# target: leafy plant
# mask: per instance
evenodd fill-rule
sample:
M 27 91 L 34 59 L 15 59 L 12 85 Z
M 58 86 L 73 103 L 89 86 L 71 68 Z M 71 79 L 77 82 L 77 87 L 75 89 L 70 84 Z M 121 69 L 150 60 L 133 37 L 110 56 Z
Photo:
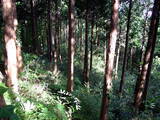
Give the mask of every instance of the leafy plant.
M 18 120 L 19 119 L 15 113 L 14 112 L 15 107 L 12 105 L 7 105 L 0 108 L 0 118 L 9 118 L 11 120 Z M 0 96 L 3 96 L 4 93 L 7 92 L 8 88 L 1 82 L 0 83 Z
M 0 84 L 0 96 L 2 96 L 8 89 L 1 81 Z

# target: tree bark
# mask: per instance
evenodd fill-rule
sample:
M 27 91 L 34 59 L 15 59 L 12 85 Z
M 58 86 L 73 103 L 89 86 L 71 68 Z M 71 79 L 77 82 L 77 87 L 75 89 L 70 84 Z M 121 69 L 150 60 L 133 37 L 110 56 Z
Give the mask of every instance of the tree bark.
M 151 23 L 150 22 L 149 36 L 146 49 L 144 57 L 143 62 L 141 73 L 138 80 L 137 91 L 135 93 L 134 105 L 137 110 L 143 110 L 144 106 L 144 101 L 146 98 L 148 85 L 151 72 L 151 68 L 153 59 L 155 46 L 157 33 L 159 20 L 160 3 L 160 1 L 159 0 L 155 0 L 154 5 L 152 12 Z
M 48 7 L 47 12 L 48 16 L 46 17 L 48 17 L 47 22 L 48 20 L 48 33 L 47 31 L 48 37 L 47 43 L 48 49 L 48 58 L 51 63 L 53 58 L 51 57 L 53 57 L 52 46 L 52 35 L 51 31 L 52 33 L 51 28 L 51 23 L 52 25 L 51 18 L 51 10 L 50 12 L 51 8 L 51 5 L 50 7 L 51 3 L 51 0 L 48 0 Z
M 99 36 L 98 32 L 99 34 L 98 23 L 96 23 L 96 41 L 95 42 L 97 46 L 98 49 L 99 47 L 100 43 Z
M 57 56 L 59 60 L 61 59 L 60 46 L 60 36 L 59 38 L 60 30 L 59 32 L 60 26 L 60 10 L 58 6 L 60 6 L 60 2 L 61 1 L 57 0 L 55 4 L 56 4 L 55 9 L 56 7 L 56 15 L 55 19 L 56 23 L 55 25 L 56 29 L 55 28 L 56 33 L 57 43 Z
M 18 72 L 17 70 L 18 73 L 22 72 L 23 68 L 23 60 L 21 52 L 21 45 L 19 44 L 17 45 L 16 46 L 16 52 L 17 60 L 17 64 Z
M 119 59 L 121 46 L 120 44 L 121 38 L 121 29 L 120 27 L 118 40 L 117 43 L 116 57 L 115 68 L 115 79 L 119 78 L 118 77 L 118 71 Z
M 69 32 L 68 47 L 68 76 L 67 87 L 67 91 L 71 92 L 73 91 L 73 87 L 74 73 L 74 57 L 75 49 L 74 51 L 75 47 L 75 35 L 74 37 L 75 31 L 75 18 L 74 14 L 75 0 L 69 0 Z
M 108 112 L 109 110 L 108 111 L 109 103 L 109 96 L 110 90 L 112 86 L 112 76 L 113 68 L 114 58 L 116 43 L 118 31 L 117 32 L 118 20 L 118 14 L 119 4 L 119 0 L 113 0 L 112 3 L 113 1 L 112 15 L 111 24 L 111 28 L 110 37 L 108 43 L 108 47 L 106 55 L 107 56 L 106 63 L 105 73 L 104 82 L 103 93 L 101 109 L 100 120 L 108 120 L 109 118 Z
M 6 50 L 7 56 L 7 75 L 8 79 L 7 82 L 7 86 L 12 87 L 14 93 L 18 93 L 18 71 L 17 64 L 16 47 L 16 30 L 18 23 L 16 16 L 16 8 L 14 0 L 1 0 L 3 9 L 3 17 L 5 26 L 4 29 L 4 37 Z
M 93 46 L 94 32 L 94 14 L 93 14 L 92 18 L 92 22 L 91 25 L 92 23 L 91 32 L 91 38 L 90 43 L 91 45 L 90 50 L 90 72 L 92 69 L 92 64 L 93 50 Z
M 148 8 L 147 10 L 144 21 L 143 32 L 142 43 L 141 50 L 140 63 L 140 72 L 142 68 L 142 64 L 144 56 L 145 45 L 146 39 L 146 28 L 148 16 Z
M 129 5 L 128 17 L 126 18 L 128 18 L 127 25 L 126 39 L 125 46 L 125 51 L 123 61 L 122 72 L 120 84 L 119 91 L 120 95 L 122 92 L 122 91 L 124 84 L 125 75 L 126 63 L 127 59 L 128 47 L 129 36 L 130 24 L 131 13 L 132 5 L 132 0 L 130 0 Z
M 33 48 L 32 52 L 37 53 L 37 42 L 36 44 L 37 39 L 36 28 L 36 17 L 35 8 L 35 4 L 33 0 L 30 0 L 31 10 L 31 14 L 32 20 L 31 18 L 32 30 L 32 50 Z
M 26 24 L 25 22 L 21 30 L 21 36 L 22 46 L 22 50 L 26 52 L 27 52 L 27 48 L 28 50 L 27 46 L 28 46 L 26 34 Z
M 85 33 L 85 48 L 84 63 L 84 72 L 83 70 L 84 83 L 88 89 L 89 87 L 89 77 L 88 62 L 88 0 L 86 2 L 86 14 L 85 18 L 86 16 L 85 21 L 85 26 L 86 24 Z
M 55 75 L 58 71 L 58 24 L 57 26 L 58 20 L 58 1 L 56 0 L 55 3 L 55 13 L 56 11 L 55 18 L 55 32 L 54 36 L 55 34 L 54 45 L 54 67 L 53 70 L 54 68 L 53 72 Z
M 80 30 L 80 51 L 82 51 L 83 41 L 83 26 L 81 18 L 80 21 L 79 21 L 81 25 Z
M 62 59 L 61 50 L 61 46 L 62 42 L 61 35 L 62 34 L 61 31 L 62 25 L 61 16 L 59 14 L 59 20 L 58 24 L 59 26 L 58 39 L 59 43 L 58 41 L 58 47 L 59 49 L 58 50 L 60 63 L 62 64 Z

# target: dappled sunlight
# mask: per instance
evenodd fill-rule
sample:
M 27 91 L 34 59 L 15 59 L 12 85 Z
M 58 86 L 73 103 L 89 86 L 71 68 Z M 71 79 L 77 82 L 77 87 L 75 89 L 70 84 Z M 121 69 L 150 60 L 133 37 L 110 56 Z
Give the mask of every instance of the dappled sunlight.
M 160 0 L 139 1 L 133 0 L 113 0 L 109 1 L 103 0 L 50 0 L 1 0 L 0 21 L 0 68 L 0 120 L 66 120 L 159 120 L 160 118 L 160 86 L 160 61 L 159 46 L 160 41 L 156 39 L 160 31 L 158 24 Z

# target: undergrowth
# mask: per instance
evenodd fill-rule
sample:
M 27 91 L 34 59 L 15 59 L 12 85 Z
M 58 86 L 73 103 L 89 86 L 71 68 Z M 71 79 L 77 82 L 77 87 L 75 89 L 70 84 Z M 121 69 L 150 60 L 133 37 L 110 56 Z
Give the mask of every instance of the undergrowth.
M 11 93 L 9 89 L 4 95 L 8 106 L 9 111 L 13 111 L 14 117 L 10 120 L 15 120 L 15 115 L 17 120 L 67 120 L 72 116 L 72 120 L 98 120 L 100 111 L 103 84 L 104 72 L 104 56 L 99 56 L 93 55 L 93 67 L 90 73 L 90 89 L 86 89 L 82 84 L 83 78 L 82 70 L 83 71 L 83 59 L 81 54 L 76 56 L 75 68 L 74 91 L 72 94 L 66 92 L 67 70 L 67 64 L 66 59 L 68 58 L 63 57 L 63 63 L 59 64 L 59 70 L 58 74 L 54 75 L 51 68 L 53 64 L 49 64 L 49 62 L 46 58 L 46 56 L 38 56 L 31 54 L 23 53 L 24 63 L 24 68 L 22 72 L 19 77 L 19 94 L 15 95 L 16 94 Z M 160 77 L 158 72 L 160 64 L 158 57 L 154 61 L 154 68 L 152 72 L 151 82 L 147 99 L 146 104 L 147 106 L 145 111 L 139 114 L 135 114 L 133 107 L 134 87 L 136 81 L 137 75 L 129 72 L 126 73 L 125 85 L 123 95 L 119 96 L 117 91 L 118 91 L 120 79 L 113 80 L 113 88 L 110 95 L 110 105 L 109 110 L 110 120 L 160 120 L 160 106 L 159 102 L 160 98 L 160 91 L 156 89 L 160 86 L 157 81 Z M 120 78 L 121 73 L 119 69 L 118 74 L 118 78 Z M 15 96 L 19 99 L 14 99 Z M 121 66 L 118 68 L 121 69 Z

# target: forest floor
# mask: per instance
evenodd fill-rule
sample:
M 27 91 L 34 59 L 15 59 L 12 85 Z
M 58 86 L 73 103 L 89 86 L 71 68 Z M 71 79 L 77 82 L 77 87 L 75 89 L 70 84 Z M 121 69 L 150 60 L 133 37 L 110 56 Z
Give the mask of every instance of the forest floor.
M 67 74 L 67 58 L 64 57 L 62 58 L 63 62 L 58 65 L 59 71 L 54 76 L 51 68 L 53 64 L 50 64 L 48 60 L 46 55 L 40 56 L 39 57 L 35 55 L 25 53 L 23 54 L 24 62 L 24 67 L 23 72 L 19 75 L 20 80 L 19 81 L 20 91 L 19 95 L 15 95 L 20 99 L 17 101 L 12 100 L 13 96 L 9 91 L 5 94 L 5 99 L 7 100 L 7 104 L 11 104 L 15 106 L 15 111 L 18 116 L 21 120 L 66 120 L 70 117 L 71 113 L 74 120 L 98 120 L 100 111 L 102 91 L 103 82 L 104 74 L 104 58 L 102 54 L 98 56 L 99 55 L 95 52 L 93 56 L 93 68 L 90 72 L 90 79 L 89 77 L 90 84 L 90 88 L 88 89 L 82 84 L 83 78 L 83 59 L 82 54 L 77 54 L 75 57 L 75 65 L 74 92 L 71 94 L 65 91 L 66 90 Z M 135 114 L 132 104 L 134 99 L 134 87 L 137 76 L 133 71 L 131 72 L 127 71 L 126 74 L 125 86 L 123 92 L 123 93 L 120 97 L 117 92 L 119 87 L 120 79 L 113 80 L 113 88 L 110 95 L 110 120 L 160 120 L 160 91 L 156 88 L 160 88 L 160 84 L 157 84 L 156 79 L 152 74 L 149 91 L 146 103 L 146 110 L 139 114 Z M 121 70 L 118 70 L 118 78 L 120 78 Z M 118 68 L 121 68 L 120 64 Z

